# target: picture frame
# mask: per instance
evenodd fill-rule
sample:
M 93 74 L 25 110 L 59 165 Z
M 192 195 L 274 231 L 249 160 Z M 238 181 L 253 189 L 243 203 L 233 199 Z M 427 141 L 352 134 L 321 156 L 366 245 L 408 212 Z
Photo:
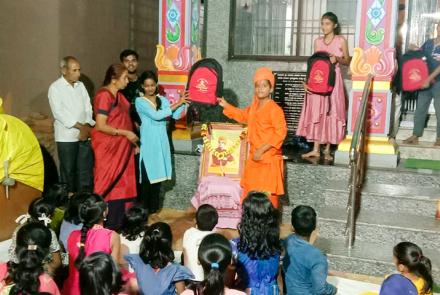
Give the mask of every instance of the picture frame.
M 247 128 L 241 124 L 221 123 L 210 123 L 202 125 L 201 131 L 204 145 L 203 148 L 199 172 L 199 178 L 210 175 L 225 176 L 235 180 L 240 180 L 243 173 L 245 164 L 248 154 L 248 144 L 246 139 L 247 135 Z

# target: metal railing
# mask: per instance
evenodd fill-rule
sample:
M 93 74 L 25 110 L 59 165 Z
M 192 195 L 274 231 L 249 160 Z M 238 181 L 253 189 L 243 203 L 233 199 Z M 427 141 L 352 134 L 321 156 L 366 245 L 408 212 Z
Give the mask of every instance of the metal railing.
M 347 206 L 347 218 L 346 227 L 347 245 L 349 249 L 353 246 L 355 234 L 355 227 L 357 207 L 362 187 L 364 175 L 366 158 L 366 153 L 365 149 L 367 137 L 367 122 L 368 104 L 371 88 L 371 84 L 373 79 L 373 75 L 369 73 L 363 91 L 361 104 L 359 106 L 355 128 L 352 136 L 352 140 L 349 152 L 349 165 L 350 169 L 349 190 L 349 196 Z

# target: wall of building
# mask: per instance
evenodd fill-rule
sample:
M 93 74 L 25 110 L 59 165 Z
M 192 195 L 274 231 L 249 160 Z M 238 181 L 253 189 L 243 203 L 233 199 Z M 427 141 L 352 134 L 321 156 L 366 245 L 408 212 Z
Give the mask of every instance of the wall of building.
M 67 55 L 77 56 L 81 64 L 84 81 L 91 95 L 100 87 L 106 70 L 111 63 L 118 62 L 120 51 L 128 47 L 136 49 L 140 55 L 140 69 L 152 68 L 154 64 L 155 47 L 157 43 L 157 19 L 158 1 L 144 0 L 93 0 L 60 1 L 46 0 L 23 0 L 19 1 L 1 1 L 0 9 L 0 97 L 4 97 L 5 112 L 19 116 L 26 116 L 31 112 L 39 112 L 45 115 L 51 115 L 47 98 L 47 91 L 49 84 L 60 76 L 58 65 L 61 58 Z
M 207 2 L 207 15 L 206 56 L 217 59 L 223 67 L 224 88 L 228 90 L 225 93 L 225 98 L 228 98 L 228 95 L 237 98 L 240 106 L 245 106 L 252 100 L 253 94 L 253 85 L 252 81 L 253 75 L 256 69 L 263 66 L 268 66 L 277 71 L 306 71 L 306 64 L 303 62 L 285 62 L 263 61 L 235 60 L 228 60 L 229 25 L 230 13 L 230 7 L 231 1 L 222 1 L 212 0 Z

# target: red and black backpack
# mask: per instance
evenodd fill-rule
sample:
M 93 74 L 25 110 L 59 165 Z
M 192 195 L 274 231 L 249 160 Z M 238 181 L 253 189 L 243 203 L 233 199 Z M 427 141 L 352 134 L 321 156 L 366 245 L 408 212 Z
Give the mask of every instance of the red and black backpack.
M 328 53 L 323 51 L 318 51 L 313 54 L 307 61 L 307 85 L 310 92 L 322 95 L 329 95 L 332 93 L 335 83 L 335 65 L 330 61 L 330 57 Z
M 218 61 L 212 58 L 206 58 L 200 60 L 193 64 L 190 71 L 186 88 L 189 92 L 189 97 L 192 101 L 201 103 L 214 105 L 217 104 L 217 97 L 223 97 L 223 73 L 222 68 Z
M 412 50 L 407 52 L 402 56 L 401 67 L 401 75 L 402 91 L 415 91 L 421 89 L 424 82 L 429 76 L 429 67 L 427 61 L 427 56 L 420 50 Z

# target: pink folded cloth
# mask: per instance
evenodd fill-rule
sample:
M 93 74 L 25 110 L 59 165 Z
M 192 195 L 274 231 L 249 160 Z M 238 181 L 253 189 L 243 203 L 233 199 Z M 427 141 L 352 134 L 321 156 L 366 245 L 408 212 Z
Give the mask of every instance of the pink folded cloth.
M 235 181 L 227 177 L 219 176 L 205 176 L 200 179 L 198 187 L 191 201 L 192 205 L 197 209 L 201 204 L 209 204 L 216 208 L 219 216 L 219 220 L 216 228 L 231 228 L 236 229 L 241 217 L 241 203 L 240 205 L 241 188 L 238 181 Z

